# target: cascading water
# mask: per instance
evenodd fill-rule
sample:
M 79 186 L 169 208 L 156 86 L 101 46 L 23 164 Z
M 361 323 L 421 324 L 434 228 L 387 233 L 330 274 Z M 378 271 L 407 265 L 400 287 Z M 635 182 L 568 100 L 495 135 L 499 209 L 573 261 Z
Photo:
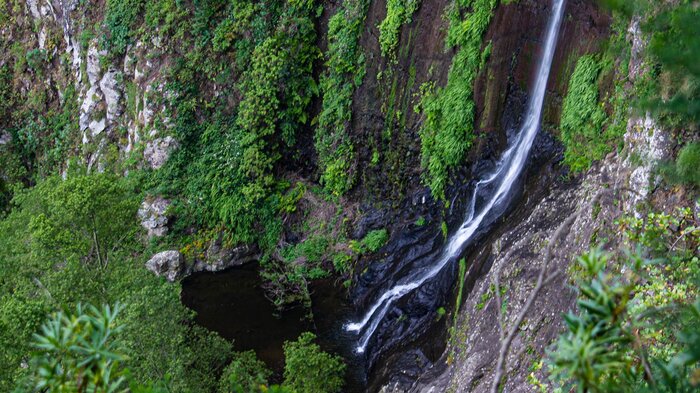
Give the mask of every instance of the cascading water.
M 432 267 L 412 272 L 398 281 L 396 285 L 383 293 L 372 305 L 360 321 L 347 324 L 345 330 L 361 334 L 356 352 L 364 352 L 378 326 L 394 302 L 416 289 L 434 277 L 456 258 L 494 209 L 506 203 L 511 190 L 523 169 L 535 138 L 539 129 L 545 94 L 557 41 L 558 33 L 561 23 L 565 0 L 553 0 L 553 12 L 548 24 L 544 49 L 524 122 L 517 135 L 497 164 L 494 173 L 476 183 L 470 203 L 469 210 L 462 225 L 451 237 L 437 261 Z M 495 190 L 477 212 L 477 197 L 482 189 L 491 188 Z

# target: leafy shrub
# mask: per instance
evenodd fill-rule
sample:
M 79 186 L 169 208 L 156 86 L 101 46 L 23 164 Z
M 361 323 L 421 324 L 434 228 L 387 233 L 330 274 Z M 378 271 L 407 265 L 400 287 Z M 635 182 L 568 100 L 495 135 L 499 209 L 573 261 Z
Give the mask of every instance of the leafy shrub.
M 664 174 L 668 180 L 674 183 L 680 183 L 692 185 L 696 187 L 700 187 L 700 142 L 691 142 L 682 148 L 676 160 L 674 165 L 662 167 Z
M 676 163 L 677 171 L 682 178 L 687 182 L 700 187 L 700 142 L 694 142 L 687 145 L 681 150 Z
M 127 46 L 131 44 L 135 36 L 136 23 L 139 17 L 142 13 L 146 2 L 143 0 L 108 0 L 105 15 L 105 26 L 108 32 L 104 35 L 102 43 L 104 47 L 113 55 L 122 55 L 126 50 Z
M 700 10 L 692 1 L 673 5 L 660 2 L 651 2 L 654 12 L 646 13 L 651 16 L 643 26 L 644 31 L 651 35 L 648 51 L 650 61 L 660 66 L 652 83 L 652 88 L 643 94 L 639 103 L 642 108 L 653 111 L 665 122 L 673 126 L 689 126 L 696 130 L 700 121 L 700 107 L 698 103 L 700 96 L 700 70 L 697 66 L 700 57 L 699 53 L 700 45 L 697 38 L 700 33 L 700 29 L 696 22 L 700 17 Z
M 362 247 L 370 252 L 375 252 L 377 251 L 386 244 L 389 238 L 388 233 L 386 229 L 382 229 L 370 231 L 362 240 Z
M 146 384 L 169 375 L 167 385 L 170 392 L 212 391 L 218 379 L 210 370 L 222 368 L 230 350 L 230 344 L 214 334 L 191 324 L 193 313 L 185 308 L 179 300 L 179 286 L 173 286 L 144 269 L 144 250 L 137 237 L 136 208 L 140 199 L 131 187 L 130 179 L 104 174 L 82 175 L 69 173 L 67 180 L 52 177 L 16 195 L 12 211 L 0 221 L 0 278 L 0 344 L 4 348 L 0 360 L 0 391 L 11 391 L 15 383 L 27 372 L 20 364 L 31 355 L 30 339 L 48 313 L 57 309 L 73 308 L 79 303 L 103 304 L 118 301 L 125 305 L 118 317 L 123 327 L 118 336 L 127 356 L 121 364 L 131 370 L 131 379 L 136 383 Z
M 122 240 L 130 234 L 134 236 L 136 232 L 134 217 L 138 203 L 129 192 L 125 182 L 115 176 L 107 174 L 69 176 L 66 180 L 57 177 L 50 178 L 36 186 L 31 192 L 17 196 L 17 202 L 32 210 L 33 215 L 29 224 L 33 246 L 36 252 L 41 252 L 46 258 L 58 260 L 73 259 L 84 259 L 105 267 L 109 261 L 109 251 L 119 247 Z
M 285 360 L 284 381 L 283 386 L 288 388 L 297 393 L 333 393 L 340 392 L 344 384 L 344 373 L 346 367 L 341 358 L 322 351 L 318 345 L 313 342 L 317 338 L 313 333 L 305 332 L 294 342 L 285 342 L 284 346 Z
M 497 0 L 459 0 L 454 3 L 447 14 L 450 22 L 446 41 L 447 47 L 458 49 L 449 71 L 447 86 L 437 89 L 430 83 L 421 88 L 423 96 L 416 110 L 424 114 L 425 120 L 423 127 L 420 131 L 422 159 L 422 166 L 424 170 L 424 180 L 436 197 L 443 199 L 450 170 L 461 163 L 466 153 L 471 146 L 474 138 L 475 105 L 473 99 L 473 88 L 482 58 L 482 37 L 489 25 Z
M 80 304 L 74 314 L 57 313 L 43 325 L 40 334 L 35 335 L 34 345 L 41 351 L 31 359 L 31 384 L 39 391 L 98 391 L 111 392 L 126 388 L 126 378 L 120 365 L 125 358 L 118 337 L 121 327 L 115 322 L 120 309 L 119 305 L 114 307 L 104 306 L 100 309 L 90 306 L 83 308 Z
M 578 285 L 579 297 L 577 304 L 580 312 L 564 315 L 567 331 L 559 337 L 555 350 L 549 355 L 551 362 L 551 372 L 564 391 L 613 393 L 622 392 L 657 391 L 692 392 L 697 390 L 696 369 L 699 360 L 700 341 L 697 334 L 697 324 L 700 320 L 700 300 L 690 300 L 682 298 L 659 307 L 637 307 L 637 294 L 644 294 L 650 288 L 637 286 L 647 280 L 643 273 L 652 263 L 636 255 L 630 255 L 628 263 L 633 273 L 626 279 L 621 279 L 606 272 L 610 256 L 597 250 L 579 258 L 579 262 L 587 275 Z M 658 347 L 665 345 L 658 341 L 661 331 L 676 333 L 668 353 L 659 353 Z
M 231 362 L 225 369 L 220 380 L 219 393 L 248 393 L 260 391 L 261 387 L 268 384 L 268 380 L 272 374 L 262 361 L 258 360 L 254 351 L 247 351 L 235 354 L 234 358 Z

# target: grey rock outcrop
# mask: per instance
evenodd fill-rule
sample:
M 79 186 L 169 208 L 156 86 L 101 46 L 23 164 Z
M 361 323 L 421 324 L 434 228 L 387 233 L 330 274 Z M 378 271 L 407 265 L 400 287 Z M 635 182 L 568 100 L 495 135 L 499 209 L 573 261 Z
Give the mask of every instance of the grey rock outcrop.
M 145 265 L 148 270 L 160 277 L 165 277 L 170 282 L 174 282 L 185 276 L 186 270 L 186 264 L 184 256 L 178 251 L 171 250 L 167 251 L 164 251 L 154 255 Z
M 166 235 L 168 231 L 168 218 L 166 214 L 168 208 L 171 204 L 170 200 L 160 197 L 154 198 L 147 198 L 141 205 L 138 211 L 138 216 L 141 220 L 141 224 L 148 232 L 149 238 L 156 237 L 160 237 Z
M 162 167 L 168 159 L 171 153 L 178 145 L 174 138 L 168 136 L 164 138 L 158 138 L 152 141 L 148 142 L 144 151 L 144 158 L 148 163 L 152 169 L 158 169 Z
M 194 265 L 192 271 L 195 272 L 205 271 L 214 272 L 224 270 L 228 268 L 245 264 L 259 259 L 259 253 L 256 247 L 245 245 L 231 248 L 225 246 L 220 238 L 211 243 L 206 252 L 205 258 L 197 260 Z
M 99 83 L 100 88 L 104 96 L 106 104 L 106 117 L 109 122 L 114 121 L 123 112 L 120 103 L 121 93 L 119 84 L 117 80 L 118 72 L 111 67 L 103 76 Z
M 11 139 L 11 135 L 9 133 L 5 132 L 0 132 L 0 145 L 4 145 L 10 143 Z
M 173 282 L 198 272 L 218 272 L 232 267 L 239 266 L 258 260 L 260 256 L 258 248 L 254 246 L 244 245 L 233 247 L 226 246 L 221 236 L 211 242 L 206 250 L 193 258 L 187 258 L 181 253 L 175 250 L 165 251 L 154 255 L 146 264 L 147 269 L 159 276 L 164 276 L 168 281 Z

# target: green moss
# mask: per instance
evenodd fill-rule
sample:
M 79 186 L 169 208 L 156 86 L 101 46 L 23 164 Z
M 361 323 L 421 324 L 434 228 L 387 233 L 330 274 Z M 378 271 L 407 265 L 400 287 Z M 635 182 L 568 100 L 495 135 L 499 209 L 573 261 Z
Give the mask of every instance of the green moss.
M 383 57 L 389 57 L 392 61 L 396 61 L 396 55 L 401 27 L 406 24 L 410 23 L 413 15 L 420 5 L 421 0 L 387 0 L 387 11 L 385 19 L 378 26 L 380 33 L 379 42 Z

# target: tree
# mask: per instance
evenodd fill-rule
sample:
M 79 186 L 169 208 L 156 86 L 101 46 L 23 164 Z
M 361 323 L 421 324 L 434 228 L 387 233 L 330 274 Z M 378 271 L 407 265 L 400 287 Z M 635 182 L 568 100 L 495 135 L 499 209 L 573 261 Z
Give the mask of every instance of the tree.
M 285 380 L 282 386 L 288 388 L 297 393 L 333 393 L 340 392 L 344 383 L 344 372 L 346 367 L 339 356 L 332 355 L 322 351 L 318 345 L 313 342 L 317 338 L 313 333 L 305 332 L 294 342 L 285 342 L 284 346 L 285 362 L 284 376 Z
M 109 262 L 110 252 L 119 247 L 120 243 L 136 234 L 135 218 L 137 206 L 135 196 L 127 189 L 125 180 L 109 174 L 101 174 L 69 176 L 65 181 L 59 177 L 52 177 L 40 183 L 33 189 L 17 197 L 15 202 L 32 215 L 29 226 L 35 252 L 57 259 L 56 262 L 76 258 L 82 261 L 105 268 Z

